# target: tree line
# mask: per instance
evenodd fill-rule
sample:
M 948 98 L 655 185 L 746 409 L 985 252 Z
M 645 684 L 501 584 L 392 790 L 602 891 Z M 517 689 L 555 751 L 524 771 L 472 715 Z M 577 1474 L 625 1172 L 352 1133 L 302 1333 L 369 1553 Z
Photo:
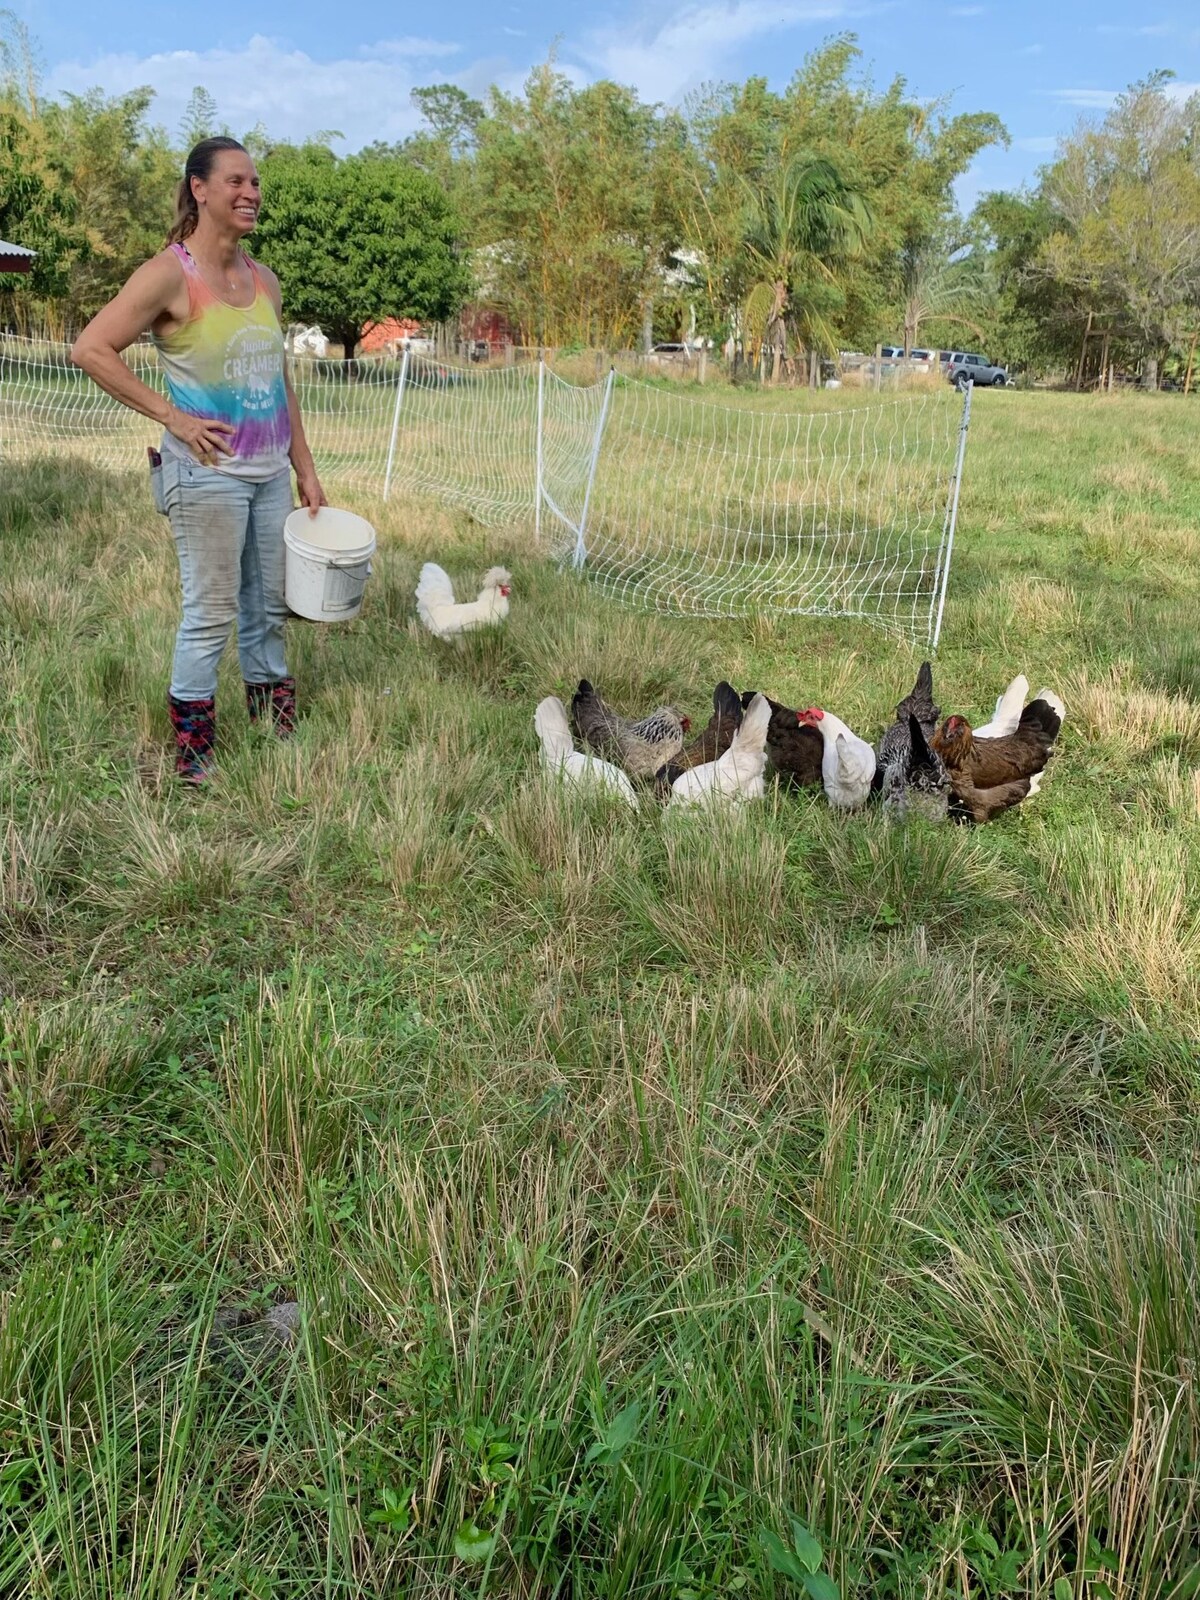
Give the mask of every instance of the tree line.
M 422 129 L 403 141 L 336 156 L 331 133 L 297 144 L 275 140 L 260 126 L 240 136 L 259 162 L 266 197 L 254 248 L 283 278 L 289 311 L 352 351 L 364 328 L 389 316 L 441 322 L 469 303 L 501 312 L 521 344 L 616 349 L 676 338 L 734 339 L 764 378 L 847 348 L 980 346 L 1019 369 L 1092 374 L 1100 358 L 1152 383 L 1187 366 L 1200 330 L 1200 99 L 1177 96 L 1166 73 L 1131 88 L 1102 120 L 1079 124 L 1030 187 L 986 196 L 964 217 L 954 189 L 980 151 L 1009 137 L 996 114 L 918 102 L 899 77 L 880 90 L 862 76 L 856 40 L 843 35 L 810 54 L 781 92 L 761 77 L 708 87 L 675 109 L 652 105 L 612 81 L 575 86 L 550 57 L 515 95 L 494 88 L 482 101 L 447 83 L 413 91 Z M 198 88 L 174 136 L 151 122 L 152 90 L 43 99 L 35 44 L 10 15 L 0 37 L 0 236 L 39 251 L 32 274 L 0 282 L 0 320 L 64 335 L 79 327 L 162 241 L 186 148 L 219 127 L 212 95 Z

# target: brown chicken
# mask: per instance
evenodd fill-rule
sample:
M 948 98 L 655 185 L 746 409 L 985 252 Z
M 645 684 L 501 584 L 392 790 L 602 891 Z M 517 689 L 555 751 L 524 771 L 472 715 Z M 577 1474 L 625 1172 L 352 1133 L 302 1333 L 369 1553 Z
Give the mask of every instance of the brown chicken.
M 780 705 L 767 697 L 771 712 L 766 744 L 770 766 L 788 786 L 821 786 L 823 782 L 822 767 L 825 741 L 815 727 L 800 724 L 797 711 Z M 751 690 L 742 692 L 741 701 L 743 709 L 748 708 L 756 692 Z
M 987 788 L 978 788 L 960 772 L 951 776 L 952 789 L 948 809 L 949 818 L 959 822 L 985 823 L 1018 804 L 1030 795 L 1036 793 L 1041 780 L 1041 774 L 1014 780 Z
M 1006 736 L 976 740 L 966 718 L 951 715 L 933 737 L 933 747 L 949 771 L 952 797 L 951 815 L 984 822 L 1017 804 L 1037 789 L 1037 779 L 1047 762 L 1061 727 L 1062 711 L 1046 698 L 1038 698 L 1023 709 L 1016 731 Z
M 737 693 L 728 682 L 722 681 L 713 691 L 713 713 L 706 727 L 673 759 L 670 770 L 675 778 L 684 770 L 716 760 L 727 751 L 742 720 L 742 705 Z

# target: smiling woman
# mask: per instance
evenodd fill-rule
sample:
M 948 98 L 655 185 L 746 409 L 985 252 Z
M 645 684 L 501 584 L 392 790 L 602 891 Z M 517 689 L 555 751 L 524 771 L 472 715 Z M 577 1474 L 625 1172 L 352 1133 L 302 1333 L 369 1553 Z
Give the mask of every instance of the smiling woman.
M 259 175 L 246 148 L 230 138 L 209 138 L 196 145 L 187 158 L 167 247 L 138 270 L 84 330 L 73 349 L 73 359 L 105 390 L 130 408 L 163 424 L 162 452 L 151 452 L 154 503 L 170 520 L 180 563 L 183 604 L 169 695 L 179 777 L 200 784 L 210 771 L 215 738 L 215 694 L 219 661 L 237 620 L 239 653 L 251 720 L 266 720 L 281 737 L 295 730 L 295 685 L 286 667 L 283 526 L 292 505 L 289 459 L 296 473 L 300 498 L 312 514 L 325 503 L 286 368 L 279 285 L 275 275 L 248 256 L 242 244 L 256 226 L 261 202 Z M 148 330 L 152 333 L 167 384 L 166 398 L 133 374 L 120 353 Z

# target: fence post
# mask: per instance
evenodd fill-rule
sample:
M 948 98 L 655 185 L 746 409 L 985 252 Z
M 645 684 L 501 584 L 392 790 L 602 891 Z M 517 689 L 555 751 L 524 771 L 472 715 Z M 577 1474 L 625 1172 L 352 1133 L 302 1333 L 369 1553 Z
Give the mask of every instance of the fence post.
M 947 520 L 941 550 L 940 594 L 938 599 L 936 620 L 931 639 L 931 650 L 936 653 L 941 631 L 956 525 L 970 416 L 973 383 L 968 380 L 965 389 L 952 491 L 947 509 Z
M 384 501 L 388 500 L 396 446 L 399 417 L 408 374 L 411 347 L 406 343 L 403 352 L 401 370 L 398 382 L 386 468 L 383 496 Z
M 544 405 L 545 383 L 545 363 L 539 353 L 537 391 L 536 457 L 535 478 L 535 540 L 540 542 L 541 526 L 541 514 L 543 494 L 543 465 Z
M 610 404 L 615 378 L 615 368 L 610 367 L 608 375 L 600 414 L 593 442 L 592 452 L 573 561 L 574 569 L 581 570 L 586 560 L 587 554 L 585 538 L 589 508 L 598 462 L 601 444 Z

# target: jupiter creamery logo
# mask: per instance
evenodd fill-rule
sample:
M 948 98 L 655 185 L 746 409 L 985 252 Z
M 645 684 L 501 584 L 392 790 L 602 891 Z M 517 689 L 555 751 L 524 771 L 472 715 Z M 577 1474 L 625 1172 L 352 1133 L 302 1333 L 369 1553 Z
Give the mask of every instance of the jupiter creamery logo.
M 260 325 L 240 328 L 229 341 L 226 348 L 223 372 L 224 378 L 239 394 L 246 411 L 253 413 L 270 412 L 275 408 L 282 376 L 282 355 L 278 334 L 269 327 Z

